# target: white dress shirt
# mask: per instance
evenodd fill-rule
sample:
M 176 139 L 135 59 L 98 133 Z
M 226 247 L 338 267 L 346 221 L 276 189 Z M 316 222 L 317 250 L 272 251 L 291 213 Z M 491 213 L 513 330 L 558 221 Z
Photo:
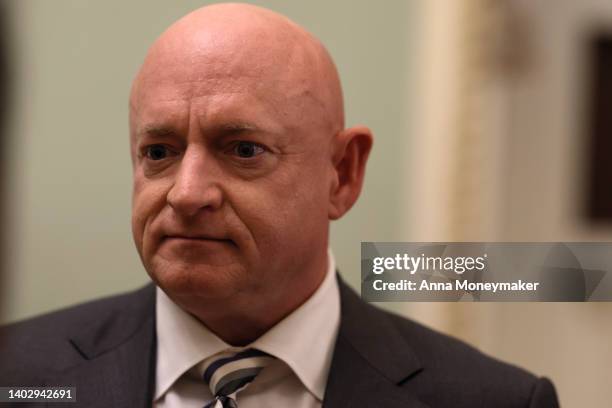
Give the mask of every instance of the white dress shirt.
M 304 408 L 321 407 L 340 320 L 340 301 L 338 285 L 335 275 L 335 264 L 332 253 L 328 250 L 328 268 L 326 276 L 321 284 L 309 299 L 250 345 L 240 348 L 230 346 L 209 330 L 194 317 L 180 308 L 160 289 L 156 289 L 156 322 L 157 344 L 156 383 L 153 406 L 157 408 L 186 407 L 200 408 L 213 398 L 208 386 L 198 374 L 198 366 L 205 359 L 220 352 L 236 352 L 249 348 L 256 348 L 276 357 L 275 361 L 264 369 L 247 387 L 237 393 L 236 400 L 239 408 L 270 407 L 287 407 Z

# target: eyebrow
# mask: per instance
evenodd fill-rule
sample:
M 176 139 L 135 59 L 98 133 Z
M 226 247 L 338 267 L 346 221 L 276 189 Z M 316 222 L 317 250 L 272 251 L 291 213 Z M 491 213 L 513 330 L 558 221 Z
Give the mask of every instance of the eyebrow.
M 265 130 L 257 126 L 250 123 L 236 121 L 238 122 L 230 122 L 219 125 L 215 125 L 202 129 L 206 133 L 213 134 L 219 136 L 235 136 L 243 133 L 258 132 L 265 132 Z M 152 124 L 144 126 L 144 127 L 139 134 L 155 137 L 162 137 L 175 136 L 179 133 L 172 128 L 164 125 Z
M 172 128 L 160 125 L 147 125 L 138 133 L 141 135 L 147 135 L 157 137 L 162 137 L 169 136 L 177 134 Z
M 259 127 L 249 123 L 243 122 L 230 122 L 217 126 L 213 126 L 207 129 L 204 129 L 205 132 L 210 132 L 222 136 L 227 136 L 238 135 L 244 133 L 261 132 L 265 131 Z

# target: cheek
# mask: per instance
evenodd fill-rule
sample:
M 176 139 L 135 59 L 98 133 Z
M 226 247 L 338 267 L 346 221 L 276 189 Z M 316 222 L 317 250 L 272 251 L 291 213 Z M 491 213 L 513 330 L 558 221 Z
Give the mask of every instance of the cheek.
M 151 243 L 150 228 L 148 228 L 165 206 L 167 193 L 168 183 L 161 180 L 151 181 L 141 178 L 135 178 L 134 183 L 132 197 L 132 231 L 135 243 L 142 257 L 147 255 L 147 248 Z
M 325 163 L 314 162 L 304 162 L 287 178 L 285 187 L 280 189 L 277 194 L 282 197 L 278 200 L 280 205 L 279 211 L 283 211 L 289 221 L 300 223 L 300 228 L 307 228 L 307 223 L 321 219 L 326 220 L 326 216 L 329 198 L 329 181 L 330 173 L 326 170 Z
M 328 184 L 324 174 L 311 174 L 305 179 L 305 172 L 296 171 L 286 173 L 265 181 L 255 183 L 251 182 L 246 187 L 239 190 L 231 198 L 232 204 L 238 216 L 252 234 L 260 251 L 267 255 L 276 257 L 280 252 L 295 253 L 295 247 L 309 248 L 317 239 L 320 243 L 325 236 L 328 224 L 327 216 Z

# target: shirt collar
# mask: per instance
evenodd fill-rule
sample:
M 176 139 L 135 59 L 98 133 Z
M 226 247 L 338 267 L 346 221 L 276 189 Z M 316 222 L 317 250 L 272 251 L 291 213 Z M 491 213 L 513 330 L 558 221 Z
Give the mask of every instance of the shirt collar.
M 318 400 L 322 401 L 324 393 L 340 321 L 340 299 L 338 285 L 335 273 L 335 263 L 332 253 L 328 250 L 328 268 L 327 273 L 322 283 L 309 299 L 285 318 L 279 322 L 250 346 L 266 352 L 282 360 L 289 366 L 304 385 Z
M 175 304 L 158 286 L 156 292 L 156 323 L 157 345 L 156 382 L 155 400 L 164 395 L 168 390 L 183 374 L 200 361 L 229 347 L 226 343 L 211 332 L 194 317 Z
M 310 298 L 258 339 L 246 348 L 257 348 L 278 358 L 288 365 L 303 384 L 318 400 L 322 401 L 340 321 L 340 298 L 338 285 L 335 273 L 335 263 L 332 252 L 328 249 L 328 269 L 324 280 Z M 180 308 L 158 287 L 156 291 L 156 299 L 157 363 L 155 400 L 163 396 L 179 377 L 202 360 L 232 347 L 219 338 L 194 317 Z

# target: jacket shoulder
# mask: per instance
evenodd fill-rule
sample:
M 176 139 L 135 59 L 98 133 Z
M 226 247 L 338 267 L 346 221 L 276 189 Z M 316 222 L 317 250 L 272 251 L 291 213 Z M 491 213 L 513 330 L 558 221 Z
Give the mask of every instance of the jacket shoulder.
M 457 402 L 467 398 L 474 402 L 479 401 L 481 406 L 512 407 L 557 407 L 555 388 L 548 379 L 540 378 L 521 368 L 489 356 L 460 340 L 426 327 L 421 324 L 389 312 L 377 310 L 390 320 L 421 361 L 424 368 L 421 373 L 405 384 L 411 388 L 418 389 L 424 400 L 438 401 L 443 400 L 442 406 L 455 406 Z M 431 405 L 439 406 L 439 402 Z
M 541 407 L 552 408 L 559 407 L 553 385 L 547 379 L 539 378 L 520 368 L 488 356 L 475 348 L 455 338 L 428 328 L 414 321 L 380 309 L 366 302 L 339 278 L 342 318 L 339 337 L 350 344 L 355 352 L 351 358 L 359 355 L 370 367 L 367 372 L 376 372 L 397 386 L 408 396 L 414 397 L 429 407 L 456 407 L 537 408 Z M 346 358 L 336 371 L 346 377 L 352 374 L 352 361 Z M 363 376 L 363 372 L 355 375 Z
M 133 319 L 141 319 L 146 308 L 151 306 L 148 301 L 154 296 L 154 285 L 148 285 L 141 289 L 123 294 L 111 296 L 73 306 L 0 327 L 0 362 L 0 381 L 4 386 L 7 382 L 19 385 L 35 383 L 37 378 L 48 377 L 49 371 L 56 371 L 69 367 L 82 361 L 84 357 L 82 351 L 72 343 L 71 338 L 90 328 L 96 328 L 101 331 L 112 330 L 116 327 L 134 327 L 138 325 Z

